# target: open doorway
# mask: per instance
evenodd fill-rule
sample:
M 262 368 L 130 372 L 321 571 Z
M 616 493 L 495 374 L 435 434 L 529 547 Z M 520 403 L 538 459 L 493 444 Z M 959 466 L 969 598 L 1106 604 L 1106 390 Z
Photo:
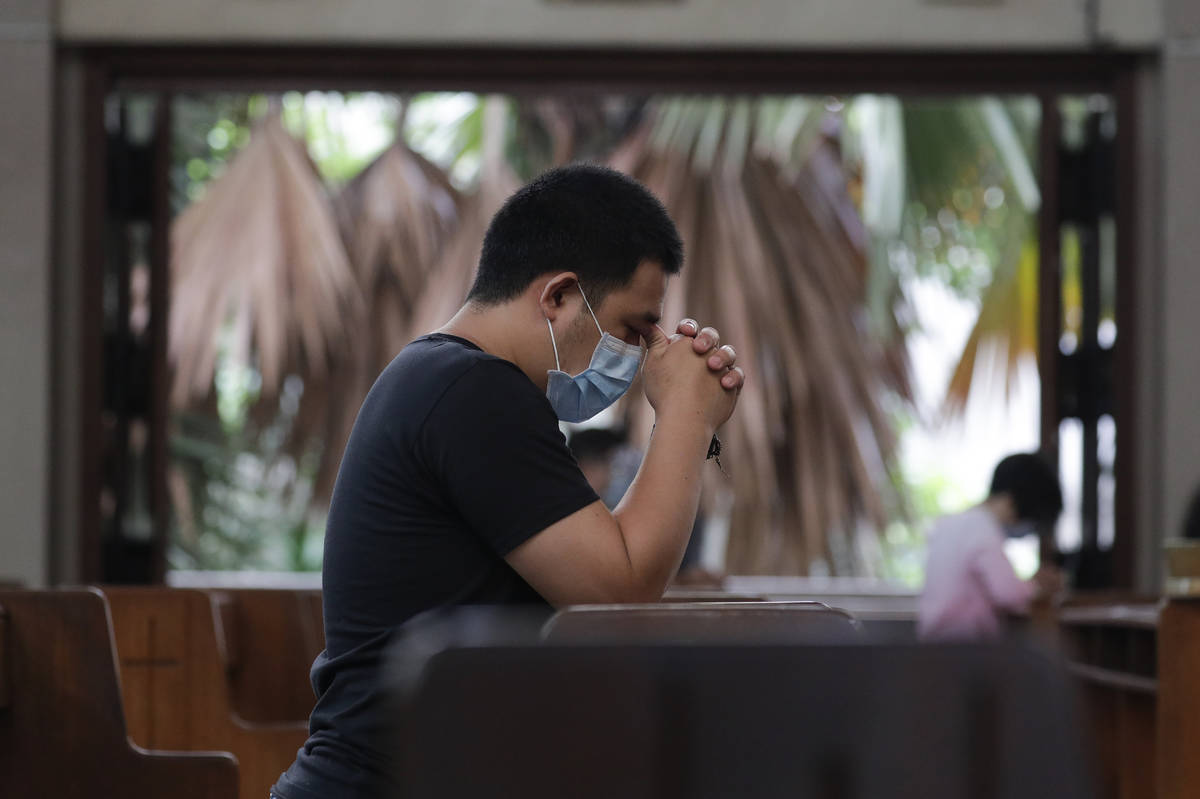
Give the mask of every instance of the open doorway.
M 490 145 L 516 182 L 562 158 L 562 119 L 573 130 L 570 157 L 611 160 L 638 135 L 677 147 L 692 166 L 769 153 L 784 180 L 802 173 L 812 185 L 821 175 L 811 156 L 825 147 L 823 163 L 837 170 L 824 210 L 854 216 L 837 233 L 851 242 L 845 264 L 861 263 L 862 285 L 835 318 L 853 317 L 849 334 L 833 331 L 835 363 L 859 358 L 862 390 L 838 424 L 818 412 L 807 430 L 799 423 L 732 458 L 753 498 L 738 500 L 738 490 L 713 503 L 712 557 L 737 570 L 877 575 L 912 582 L 919 580 L 920 535 L 926 517 L 979 497 L 981 477 L 1001 454 L 1046 443 L 1047 419 L 1065 414 L 1063 386 L 1080 379 L 1068 352 L 1053 356 L 1092 321 L 1101 350 L 1119 309 L 1112 301 L 1084 322 L 1083 249 L 1068 231 L 1047 247 L 1047 216 L 1062 222 L 1059 191 L 1043 192 L 1048 163 L 1057 170 L 1078 105 L 1112 150 L 1116 135 L 1115 94 L 1048 94 L 1044 85 L 1028 84 L 1026 93 L 966 92 L 898 95 L 762 93 L 761 88 L 682 95 L 652 90 L 562 94 L 525 88 L 497 99 L 505 109 L 501 141 Z M 140 459 L 135 407 L 116 442 L 101 495 L 102 527 L 92 537 L 113 551 L 112 563 L 130 563 L 130 553 L 144 551 L 146 576 L 167 567 L 311 568 L 319 562 L 320 499 L 332 449 L 326 439 L 297 443 L 291 431 L 308 423 L 301 413 L 329 416 L 329 409 L 305 407 L 305 390 L 317 381 L 279 366 L 267 387 L 255 345 L 239 349 L 236 317 L 211 323 L 209 392 L 198 392 L 192 404 L 174 404 L 170 387 L 179 372 L 168 340 L 148 392 L 162 394 L 142 441 L 161 441 L 159 460 Z M 162 185 L 159 227 L 189 207 L 274 114 L 283 133 L 313 161 L 313 195 L 334 198 L 397 141 L 439 172 L 428 176 L 460 216 L 483 186 L 485 95 L 473 92 L 197 92 L 140 85 L 109 93 L 110 152 L 119 152 L 122 137 L 160 158 L 147 168 L 147 186 Z M 174 286 L 155 286 L 154 253 L 168 254 L 163 231 L 125 223 L 128 256 L 109 261 L 129 277 L 106 277 L 106 319 L 119 328 L 137 305 L 134 291 L 170 299 Z M 1097 486 L 1091 519 L 1116 506 L 1113 413 L 1094 424 L 1096 449 L 1061 459 L 1066 482 L 1079 474 L 1078 543 L 1084 545 L 1084 460 L 1098 464 L 1087 478 Z M 832 429 L 843 430 L 822 444 L 826 451 L 853 450 L 859 460 L 848 478 L 813 463 L 809 471 L 830 481 L 806 484 L 795 468 L 808 452 L 803 445 Z M 1114 286 L 1124 262 L 1117 257 L 1116 213 L 1110 205 L 1103 241 Z M 1000 294 L 998 275 L 1008 281 L 1006 312 L 980 317 L 987 293 Z M 114 363 L 136 363 L 128 352 L 105 359 L 106 385 L 126 382 Z M 767 359 L 763 373 L 788 384 L 784 358 Z M 687 299 L 717 303 L 721 291 L 700 285 Z M 1049 254 L 1063 265 L 1053 282 L 1039 266 Z M 1063 320 L 1052 351 L 1047 345 L 1048 317 Z M 822 262 L 799 247 L 796 264 Z M 947 428 L 942 417 L 957 408 L 964 415 Z M 737 521 L 738 506 L 753 508 L 757 516 Z M 619 423 L 636 428 L 636 412 L 629 410 Z M 448 223 L 442 247 L 452 246 L 454 223 Z M 374 346 L 377 361 L 397 339 Z M 848 345 L 855 356 L 841 359 L 837 346 Z M 796 331 L 797 319 L 786 317 L 782 329 Z M 164 258 L 158 281 L 171 282 Z M 335 232 L 352 262 L 344 232 Z M 1043 121 L 1050 107 L 1052 136 Z

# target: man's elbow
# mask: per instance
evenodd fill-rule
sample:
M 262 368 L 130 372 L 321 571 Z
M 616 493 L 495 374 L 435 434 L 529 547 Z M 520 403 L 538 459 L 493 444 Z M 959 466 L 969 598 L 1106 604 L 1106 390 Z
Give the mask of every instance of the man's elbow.
M 553 604 L 557 607 L 586 604 L 638 604 L 655 603 L 660 602 L 666 587 L 655 582 L 644 581 L 631 578 L 612 581 L 585 592 L 579 592 Z
M 665 588 L 657 586 L 650 586 L 648 587 L 636 587 L 631 590 L 628 597 L 624 602 L 631 603 L 657 603 L 661 601 L 665 590 Z

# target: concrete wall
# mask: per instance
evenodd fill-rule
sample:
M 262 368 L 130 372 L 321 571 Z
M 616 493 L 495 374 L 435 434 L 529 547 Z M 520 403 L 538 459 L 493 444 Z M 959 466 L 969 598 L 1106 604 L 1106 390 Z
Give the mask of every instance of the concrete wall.
M 0 6 L 0 172 L 0 510 L 0 578 L 39 584 L 47 579 L 48 562 L 47 525 L 48 494 L 50 327 L 50 237 L 52 166 L 53 51 L 50 0 L 6 0 Z
M 1168 0 L 1169 32 L 1162 63 L 1163 140 L 1162 223 L 1163 238 L 1162 317 L 1157 321 L 1163 368 L 1162 393 L 1157 410 L 1161 426 L 1160 484 L 1158 499 L 1164 509 L 1163 534 L 1178 535 L 1189 495 L 1200 486 L 1200 230 L 1198 204 L 1200 192 L 1200 94 L 1200 4 L 1192 0 Z
M 1135 491 L 1140 501 L 1137 510 L 1136 583 L 1143 590 L 1154 590 L 1160 585 L 1162 569 L 1161 546 L 1162 532 L 1165 528 L 1162 495 L 1162 425 L 1161 408 L 1165 375 L 1163 360 L 1163 228 L 1161 215 L 1163 170 L 1162 155 L 1164 146 L 1161 71 L 1157 65 L 1146 64 L 1138 78 L 1139 107 L 1137 111 L 1137 184 L 1138 216 L 1136 234 L 1138 245 L 1138 270 L 1135 289 L 1136 313 L 1140 329 L 1136 331 L 1135 398 L 1138 410 Z
M 1096 38 L 1123 47 L 1154 47 L 1162 36 L 1161 0 L 677 0 L 624 0 L 218 0 L 61 0 L 61 35 L 68 41 L 290 41 L 407 43 L 472 42 L 523 44 L 703 45 L 840 48 L 853 47 L 896 48 L 981 47 L 1024 48 L 1083 47 Z M 1095 2 L 1094 23 L 1090 23 L 1086 8 Z
M 49 514 L 50 580 L 57 583 L 78 581 L 82 569 L 78 530 L 82 511 L 80 497 L 83 376 L 80 369 L 83 345 L 83 282 L 78 271 L 85 255 L 82 241 L 84 148 L 84 71 L 77 55 L 63 54 L 56 65 L 57 97 L 55 135 L 54 245 L 52 254 L 55 264 L 52 291 L 52 365 L 51 388 L 56 405 L 51 438 L 49 489 L 53 498 Z

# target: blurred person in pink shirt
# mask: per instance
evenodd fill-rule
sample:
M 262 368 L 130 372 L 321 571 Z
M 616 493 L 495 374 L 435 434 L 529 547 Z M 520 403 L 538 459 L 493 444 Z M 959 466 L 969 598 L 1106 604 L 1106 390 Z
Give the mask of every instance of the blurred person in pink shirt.
M 1057 568 L 1044 564 L 1030 581 L 1019 579 L 1004 552 L 1004 539 L 1021 537 L 1054 524 L 1063 509 L 1061 489 L 1055 471 L 1043 458 L 1034 454 L 1017 454 L 1006 457 L 995 467 L 989 497 L 981 504 L 963 512 L 941 518 L 932 526 L 926 569 L 926 581 L 918 606 L 918 637 L 924 640 L 975 640 L 1001 637 L 1003 616 L 1027 612 L 1034 599 L 1056 593 L 1062 587 L 1062 576 Z

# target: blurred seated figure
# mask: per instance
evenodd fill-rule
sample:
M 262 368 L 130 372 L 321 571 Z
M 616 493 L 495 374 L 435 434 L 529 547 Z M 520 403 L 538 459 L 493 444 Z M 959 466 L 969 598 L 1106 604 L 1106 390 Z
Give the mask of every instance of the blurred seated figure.
M 588 428 L 577 430 L 571 434 L 568 445 L 584 476 L 597 495 L 611 509 L 616 507 L 634 477 L 641 459 L 640 453 L 628 445 L 624 431 L 605 428 Z
M 1200 487 L 1198 487 L 1191 500 L 1185 517 L 1182 535 L 1184 539 L 1193 540 L 1200 540 Z
M 570 436 L 568 446 L 588 482 L 596 493 L 610 509 L 614 509 L 619 503 L 636 475 L 642 459 L 642 453 L 630 443 L 624 429 L 586 428 L 575 430 Z M 678 585 L 693 587 L 720 587 L 722 575 L 704 569 L 701 565 L 701 554 L 703 547 L 705 518 L 703 512 L 698 512 L 687 548 L 674 582 Z
M 1025 613 L 1036 598 L 1055 594 L 1062 586 L 1061 572 L 1055 567 L 1044 563 L 1031 580 L 1020 580 L 1004 552 L 1005 538 L 1019 538 L 1055 523 L 1063 508 L 1061 489 L 1055 471 L 1046 461 L 1036 454 L 1017 454 L 1005 458 L 995 467 L 988 499 L 969 510 L 939 519 L 932 528 L 926 569 L 926 581 L 918 607 L 918 636 L 923 639 L 994 639 L 1002 634 L 1002 617 L 1007 613 Z

